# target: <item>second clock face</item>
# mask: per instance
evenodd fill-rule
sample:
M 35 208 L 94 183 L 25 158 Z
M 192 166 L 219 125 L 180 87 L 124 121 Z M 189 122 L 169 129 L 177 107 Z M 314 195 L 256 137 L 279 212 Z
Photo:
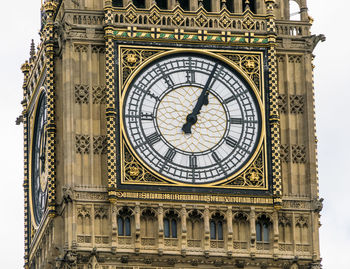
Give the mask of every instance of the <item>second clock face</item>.
M 158 174 L 168 179 L 188 184 L 206 184 L 230 178 L 251 160 L 261 136 L 261 110 L 254 91 L 233 68 L 216 59 L 198 54 L 177 54 L 160 59 L 150 64 L 137 75 L 128 88 L 122 98 L 122 112 L 124 129 L 131 148 L 146 166 Z
M 47 181 L 47 155 L 46 144 L 47 140 L 46 127 L 47 120 L 46 99 L 46 95 L 42 94 L 39 100 L 38 108 L 36 114 L 35 119 L 33 139 L 32 150 L 32 177 L 31 190 L 33 211 L 36 224 L 40 224 L 40 222 L 45 212 L 47 205 L 47 194 L 48 196 L 47 186 L 48 182 Z

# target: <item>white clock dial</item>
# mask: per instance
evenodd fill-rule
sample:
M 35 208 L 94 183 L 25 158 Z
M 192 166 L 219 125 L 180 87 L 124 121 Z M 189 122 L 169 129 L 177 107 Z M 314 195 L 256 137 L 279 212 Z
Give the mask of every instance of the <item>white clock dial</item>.
M 168 179 L 190 184 L 206 184 L 229 178 L 242 168 L 251 158 L 258 144 L 261 133 L 261 111 L 255 93 L 234 69 L 216 59 L 197 54 L 179 55 L 165 57 L 148 65 L 132 82 L 122 98 L 122 116 L 127 139 L 133 150 L 143 162 L 153 171 Z

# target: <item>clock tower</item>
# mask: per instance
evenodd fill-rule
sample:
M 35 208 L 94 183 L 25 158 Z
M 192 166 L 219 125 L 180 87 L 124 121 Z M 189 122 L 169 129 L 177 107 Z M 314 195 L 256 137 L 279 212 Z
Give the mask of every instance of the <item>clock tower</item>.
M 318 186 L 315 126 L 314 122 L 313 49 L 324 36 L 311 35 L 312 20 L 308 13 L 306 0 L 79 0 L 47 0 L 42 3 L 40 42 L 37 48 L 32 44 L 29 60 L 22 65 L 24 76 L 23 92 L 25 224 L 25 268 L 129 269 L 202 268 L 285 268 L 321 268 L 318 231 L 322 201 L 319 197 Z

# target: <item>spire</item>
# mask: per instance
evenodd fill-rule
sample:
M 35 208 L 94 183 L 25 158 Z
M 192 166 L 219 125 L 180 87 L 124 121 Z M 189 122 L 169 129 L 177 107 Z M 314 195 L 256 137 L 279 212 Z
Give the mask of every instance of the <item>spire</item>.
M 34 59 L 36 50 L 35 52 L 35 44 L 33 39 L 31 40 L 30 51 L 30 61 L 31 63 Z

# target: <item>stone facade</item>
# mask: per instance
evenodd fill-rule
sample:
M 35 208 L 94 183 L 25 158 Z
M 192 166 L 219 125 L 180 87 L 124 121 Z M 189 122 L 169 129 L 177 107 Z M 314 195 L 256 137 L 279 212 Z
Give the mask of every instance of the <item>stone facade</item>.
M 127 269 L 166 268 L 270 268 L 320 268 L 319 221 L 322 204 L 318 192 L 317 159 L 317 139 L 315 131 L 312 51 L 322 36 L 310 35 L 312 21 L 307 12 L 306 0 L 296 0 L 300 8 L 300 21 L 290 21 L 289 0 L 164 1 L 98 0 L 48 0 L 43 3 L 42 14 L 41 42 L 36 49 L 32 48 L 30 60 L 23 65 L 24 81 L 23 111 L 25 163 L 24 179 L 25 199 L 25 268 Z M 160 47 L 165 46 L 204 46 L 245 51 L 260 49 L 265 51 L 266 89 L 270 104 L 268 144 L 272 143 L 270 181 L 271 187 L 263 194 L 256 195 L 248 191 L 225 194 L 205 192 L 192 192 L 119 190 L 116 183 L 120 168 L 118 161 L 118 125 L 116 121 L 118 110 L 114 97 L 114 86 L 134 71 L 132 65 L 116 75 L 120 67 L 115 61 L 116 50 L 115 43 Z M 35 106 L 42 88 L 47 92 L 48 134 L 47 142 L 48 182 L 48 195 L 47 208 L 40 223 L 33 222 L 30 158 Z M 252 73 L 251 80 L 259 84 L 259 78 Z M 154 54 L 138 55 L 146 59 Z

